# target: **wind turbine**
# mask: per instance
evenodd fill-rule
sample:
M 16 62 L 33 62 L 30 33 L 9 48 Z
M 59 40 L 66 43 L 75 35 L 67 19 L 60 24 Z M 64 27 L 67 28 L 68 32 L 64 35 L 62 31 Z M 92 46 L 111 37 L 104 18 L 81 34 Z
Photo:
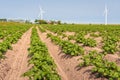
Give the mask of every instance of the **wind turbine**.
M 104 10 L 105 18 L 105 25 L 107 25 L 107 21 L 109 20 L 107 20 L 108 16 L 108 9 L 106 4 L 105 6 L 105 12 Z
M 40 11 L 39 16 L 41 21 L 42 19 L 43 21 L 43 14 L 45 13 L 41 7 L 39 7 Z

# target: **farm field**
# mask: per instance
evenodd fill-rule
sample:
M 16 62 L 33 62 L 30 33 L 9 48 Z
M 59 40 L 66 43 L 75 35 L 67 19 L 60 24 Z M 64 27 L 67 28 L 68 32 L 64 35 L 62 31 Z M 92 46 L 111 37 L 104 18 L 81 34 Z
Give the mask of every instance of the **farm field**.
M 93 24 L 87 25 L 70 24 L 52 25 L 39 25 L 29 24 L 1 22 L 0 25 L 0 80 L 120 80 L 120 25 L 91 25 Z
M 120 70 L 120 57 L 119 59 L 120 53 L 120 37 L 119 33 L 120 28 L 119 25 L 42 25 L 41 30 L 42 31 L 44 32 L 43 28 L 46 29 L 47 35 L 55 45 L 58 45 L 60 49 L 65 56 L 64 56 L 66 62 L 68 59 L 74 60 L 74 63 L 77 62 L 76 63 L 76 65 L 74 64 L 73 73 L 72 72 L 70 76 L 69 71 L 73 69 L 71 68 L 73 63 L 69 61 L 65 63 L 71 63 L 64 66 L 66 67 L 69 66 L 68 70 L 68 74 L 66 71 L 67 76 L 69 75 L 68 80 L 73 80 L 73 79 L 78 80 L 100 80 L 102 79 L 107 80 L 105 79 L 114 80 L 119 80 L 120 74 L 119 76 Z M 71 76 L 77 76 L 72 79 Z M 76 66 L 78 67 L 76 71 Z M 74 59 L 76 58 L 76 62 L 75 60 Z M 62 55 L 61 57 L 63 57 Z

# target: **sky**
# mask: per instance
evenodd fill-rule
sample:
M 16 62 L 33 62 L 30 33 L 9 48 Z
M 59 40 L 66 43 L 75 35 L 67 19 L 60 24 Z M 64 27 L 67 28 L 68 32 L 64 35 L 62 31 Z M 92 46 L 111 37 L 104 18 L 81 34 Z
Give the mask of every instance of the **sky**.
M 105 8 L 105 4 L 107 5 L 108 9 L 108 23 L 111 24 L 116 23 L 114 24 L 119 24 L 120 22 L 120 0 L 0 0 L 0 18 L 15 19 L 25 19 L 34 21 L 36 19 L 40 19 L 40 15 L 39 17 L 40 11 L 39 6 L 41 6 L 45 13 L 43 15 L 43 19 L 48 20 L 61 20 L 63 22 L 80 23 L 103 23 L 105 22 L 104 18 L 105 20 L 104 12 Z

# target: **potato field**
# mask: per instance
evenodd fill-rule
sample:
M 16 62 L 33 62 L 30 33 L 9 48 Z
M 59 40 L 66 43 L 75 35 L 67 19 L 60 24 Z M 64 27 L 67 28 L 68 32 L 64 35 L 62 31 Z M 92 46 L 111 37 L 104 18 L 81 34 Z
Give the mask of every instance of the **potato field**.
M 62 24 L 58 25 L 46 24 L 43 25 L 35 24 L 19 23 L 13 22 L 0 22 L 0 80 L 120 80 L 120 25 L 106 25 L 98 24 L 100 25 L 94 24 Z

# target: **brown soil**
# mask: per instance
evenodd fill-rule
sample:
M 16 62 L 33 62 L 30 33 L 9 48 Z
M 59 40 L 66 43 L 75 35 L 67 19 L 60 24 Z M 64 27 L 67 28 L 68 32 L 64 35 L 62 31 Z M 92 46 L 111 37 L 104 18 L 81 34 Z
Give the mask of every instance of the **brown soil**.
M 29 80 L 27 79 L 29 78 L 20 76 L 29 69 L 28 64 L 27 60 L 28 61 L 27 55 L 28 57 L 28 53 L 27 49 L 29 48 L 30 41 L 31 29 L 29 30 L 25 33 L 23 35 L 21 38 L 16 44 L 12 45 L 13 49 L 12 50 L 8 50 L 5 55 L 6 58 L 1 60 L 0 63 L 0 80 Z
M 71 35 L 75 35 L 75 32 L 65 32 L 63 33 L 67 35 L 67 36 Z
M 107 61 L 116 62 L 119 58 L 120 57 L 116 54 L 107 54 L 105 57 L 105 59 L 109 60 Z
M 4 40 L 0 39 L 0 43 L 1 42 Z
M 60 47 L 51 42 L 52 41 L 48 38 L 46 38 L 46 34 L 48 33 L 41 33 L 38 29 L 37 27 L 38 32 L 39 36 L 44 43 L 45 41 L 45 43 L 48 48 L 48 50 L 51 56 L 54 60 L 54 62 L 55 62 L 57 66 L 57 70 L 60 75 L 62 78 L 62 80 L 103 80 L 99 78 L 95 79 L 95 77 L 91 75 L 91 70 L 92 66 L 87 67 L 85 68 L 81 68 L 81 70 L 79 66 L 78 68 L 79 63 L 81 62 L 80 57 L 82 56 L 73 57 L 69 55 L 67 55 L 61 52 L 61 49 L 59 48 Z
M 89 35 L 91 34 L 89 33 L 83 37 L 87 38 L 85 39 L 89 38 L 93 38 Z
M 90 36 L 90 34 L 89 32 L 86 36 L 85 34 L 85 38 L 91 38 L 95 40 L 96 40 L 97 44 L 101 45 L 102 39 L 102 37 L 94 37 Z M 95 32 L 95 34 L 98 34 L 98 32 Z
M 92 47 L 84 46 L 85 52 L 85 53 L 89 53 L 91 51 L 96 50 L 98 52 L 102 52 L 102 49 L 96 47 Z
M 90 36 L 90 34 L 89 32 L 86 36 L 85 34 L 85 38 L 91 38 L 95 40 L 96 40 L 97 46 L 95 47 L 91 47 L 85 46 L 84 48 L 87 54 L 89 51 L 95 50 L 99 52 L 100 52 L 104 51 L 102 49 L 103 44 L 102 41 L 102 37 L 98 37 L 94 38 Z M 97 32 L 95 32 L 95 34 L 100 34 Z

